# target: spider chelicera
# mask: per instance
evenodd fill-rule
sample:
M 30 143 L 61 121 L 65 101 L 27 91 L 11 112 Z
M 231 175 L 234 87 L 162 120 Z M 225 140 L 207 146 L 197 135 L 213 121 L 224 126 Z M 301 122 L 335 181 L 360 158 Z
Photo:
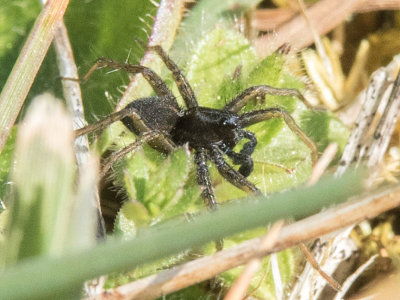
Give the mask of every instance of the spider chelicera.
M 195 95 L 187 80 L 177 66 L 168 56 L 160 46 L 149 46 L 148 49 L 156 52 L 161 58 L 170 71 L 187 108 L 180 108 L 174 95 L 160 77 L 152 70 L 144 66 L 118 62 L 110 59 L 99 58 L 89 71 L 84 80 L 97 68 L 104 67 L 124 70 L 129 73 L 134 74 L 141 73 L 153 88 L 157 96 L 138 99 L 130 103 L 123 109 L 110 115 L 101 121 L 76 130 L 75 135 L 80 136 L 105 127 L 116 121 L 122 121 L 125 126 L 136 135 L 141 135 L 142 139 L 114 153 L 107 164 L 105 170 L 116 160 L 128 153 L 137 147 L 139 142 L 147 141 L 150 146 L 163 153 L 169 153 L 177 146 L 188 144 L 190 149 L 194 152 L 194 160 L 197 170 L 197 182 L 201 189 L 201 195 L 209 209 L 214 210 L 217 205 L 208 167 L 206 162 L 212 161 L 221 175 L 232 184 L 250 194 L 257 195 L 262 194 L 255 185 L 246 179 L 253 170 L 253 161 L 251 156 L 257 144 L 257 140 L 255 134 L 244 129 L 253 124 L 278 117 L 283 119 L 287 125 L 311 150 L 313 164 L 317 158 L 317 149 L 315 144 L 299 127 L 288 112 L 280 108 L 268 108 L 239 114 L 240 110 L 252 99 L 256 97 L 265 97 L 266 94 L 297 97 L 308 106 L 307 102 L 300 92 L 295 89 L 276 88 L 266 85 L 253 86 L 246 89 L 221 109 L 215 109 L 199 106 Z M 233 150 L 241 139 L 248 140 L 238 153 Z M 238 171 L 225 161 L 224 155 L 228 156 L 234 164 L 239 166 Z

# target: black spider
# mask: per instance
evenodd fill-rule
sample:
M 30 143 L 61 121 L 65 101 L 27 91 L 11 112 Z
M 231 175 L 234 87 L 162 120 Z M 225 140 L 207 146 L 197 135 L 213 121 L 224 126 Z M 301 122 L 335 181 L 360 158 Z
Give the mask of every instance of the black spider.
M 161 152 L 168 153 L 178 146 L 188 143 L 190 149 L 194 151 L 194 160 L 197 167 L 197 181 L 202 190 L 201 195 L 209 209 L 215 209 L 217 204 L 210 178 L 207 161 L 211 160 L 215 165 L 222 176 L 232 184 L 248 193 L 257 195 L 261 194 L 257 187 L 245 178 L 253 171 L 253 161 L 251 156 L 257 144 L 257 140 L 254 134 L 243 129 L 253 124 L 273 118 L 279 117 L 284 119 L 289 128 L 311 149 L 313 163 L 317 158 L 317 149 L 314 143 L 298 126 L 288 112 L 280 108 L 270 108 L 248 112 L 241 114 L 237 113 L 252 99 L 257 96 L 263 97 L 267 94 L 287 96 L 295 96 L 307 104 L 301 93 L 294 89 L 287 89 L 275 88 L 265 85 L 259 85 L 248 88 L 233 99 L 222 109 L 215 109 L 199 106 L 194 93 L 187 80 L 177 66 L 167 55 L 160 46 L 150 46 L 149 50 L 154 50 L 161 58 L 171 72 L 187 108 L 183 109 L 179 107 L 175 97 L 159 76 L 150 69 L 143 66 L 117 62 L 110 59 L 100 58 L 84 78 L 86 78 L 96 69 L 100 67 L 109 67 L 115 69 L 121 69 L 133 74 L 141 73 L 156 92 L 157 96 L 138 99 L 132 102 L 123 109 L 110 115 L 103 120 L 76 131 L 76 137 L 107 126 L 113 122 L 121 120 L 127 128 L 137 135 L 142 135 L 142 139 L 115 153 L 106 165 L 105 170 L 116 160 L 135 148 L 141 142 L 148 141 L 149 145 Z M 242 138 L 248 140 L 239 153 L 232 150 Z M 225 161 L 224 154 L 232 159 L 233 164 L 240 166 L 238 172 Z

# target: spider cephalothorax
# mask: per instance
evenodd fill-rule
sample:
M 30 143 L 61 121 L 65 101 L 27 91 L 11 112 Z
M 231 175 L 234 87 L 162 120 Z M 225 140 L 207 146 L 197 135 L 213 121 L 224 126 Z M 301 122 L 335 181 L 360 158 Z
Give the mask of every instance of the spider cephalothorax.
M 141 73 L 155 90 L 157 96 L 139 99 L 132 102 L 123 109 L 113 114 L 101 121 L 75 131 L 78 136 L 106 126 L 113 122 L 121 120 L 127 128 L 137 135 L 142 135 L 153 132 L 157 134 L 149 135 L 148 142 L 151 146 L 161 152 L 168 153 L 176 147 L 187 143 L 190 149 L 194 151 L 194 159 L 197 169 L 197 181 L 201 188 L 204 201 L 210 209 L 216 209 L 216 202 L 208 168 L 207 161 L 212 160 L 221 175 L 233 185 L 251 194 L 261 194 L 256 186 L 245 178 L 253 171 L 253 161 L 251 157 L 257 144 L 257 140 L 254 134 L 243 129 L 253 124 L 276 117 L 283 118 L 290 129 L 312 150 L 313 163 L 317 158 L 317 149 L 313 141 L 300 129 L 292 118 L 285 110 L 278 108 L 271 108 L 253 111 L 240 114 L 240 110 L 252 99 L 257 96 L 263 97 L 267 94 L 287 96 L 294 96 L 306 103 L 304 97 L 296 89 L 282 89 L 264 85 L 253 86 L 245 90 L 232 100 L 222 109 L 215 109 L 199 106 L 194 93 L 188 82 L 174 62 L 169 58 L 160 46 L 152 46 L 148 49 L 156 51 L 170 70 L 186 105 L 185 109 L 179 108 L 176 98 L 157 74 L 144 66 L 121 63 L 109 59 L 99 58 L 88 74 L 99 67 L 107 67 L 124 70 L 130 73 Z M 230 157 L 233 163 L 240 166 L 238 172 L 226 162 L 224 155 Z M 239 152 L 235 152 L 234 147 L 243 139 L 248 140 Z M 119 151 L 115 159 L 126 153 L 133 147 L 129 146 Z

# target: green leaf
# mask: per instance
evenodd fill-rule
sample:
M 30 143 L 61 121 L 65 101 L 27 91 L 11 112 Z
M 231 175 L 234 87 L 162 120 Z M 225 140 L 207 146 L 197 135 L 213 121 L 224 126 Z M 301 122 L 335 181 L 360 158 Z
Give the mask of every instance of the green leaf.
M 276 299 L 274 280 L 272 273 L 271 256 L 264 258 L 260 267 L 260 271 L 255 274 L 248 290 L 252 292 L 252 297 L 256 299 Z M 276 257 L 281 278 L 282 286 L 289 284 L 292 279 L 292 274 L 294 274 L 296 270 L 296 266 L 298 263 L 292 249 L 287 249 L 276 254 Z M 240 266 L 223 273 L 219 276 L 228 287 L 243 273 L 244 266 Z
M 233 90 L 227 88 L 221 89 L 222 82 L 232 82 L 235 71 L 238 67 L 241 67 L 242 76 L 246 76 L 256 62 L 257 58 L 254 50 L 246 39 L 238 32 L 224 28 L 217 28 L 204 35 L 195 48 L 190 57 L 187 63 L 186 75 L 196 94 L 200 105 L 206 107 L 221 108 L 238 92 L 241 87 L 237 87 Z M 217 92 L 225 92 L 223 95 Z
M 131 199 L 124 204 L 118 216 L 115 229 L 119 232 L 123 232 L 129 235 L 129 228 L 135 231 L 138 226 L 141 227 L 148 225 L 156 219 L 160 219 L 169 218 L 174 215 L 185 212 L 183 206 L 178 212 L 175 205 L 182 200 L 184 193 L 183 189 L 185 184 L 188 179 L 192 163 L 192 158 L 188 151 L 182 148 L 172 153 L 160 163 L 153 164 L 146 156 L 144 151 L 139 151 L 129 159 L 121 171 L 124 184 Z M 153 153 L 150 149 L 148 153 Z
M 183 20 L 179 34 L 176 38 L 172 52 L 172 57 L 177 58 L 187 58 L 186 54 L 193 44 L 199 44 L 199 40 L 203 38 L 204 33 L 208 33 L 217 27 L 227 25 L 232 28 L 232 20 L 242 17 L 244 13 L 256 7 L 260 0 L 242 0 L 224 1 L 202 0 L 197 2 L 195 6 L 190 10 L 187 17 Z
M 210 293 L 207 292 L 208 287 L 209 289 L 208 283 L 202 283 L 204 284 L 199 283 L 201 284 L 194 285 L 178 291 L 174 293 L 167 295 L 163 296 L 163 299 L 169 300 L 188 299 L 207 300 L 211 300 Z
M 338 143 L 339 150 L 336 156 L 336 159 L 339 159 L 344 148 L 347 142 L 348 137 L 350 132 L 333 114 L 329 112 L 311 111 L 305 111 L 301 116 L 301 123 L 302 127 L 308 136 L 310 136 L 315 142 L 317 146 L 319 151 L 321 152 L 331 143 Z
M 124 203 L 117 216 L 114 227 L 114 233 L 121 236 L 129 238 L 129 237 L 133 237 L 136 235 L 138 227 L 147 227 L 150 223 L 151 219 L 148 211 L 144 205 L 139 202 L 135 201 L 128 201 Z

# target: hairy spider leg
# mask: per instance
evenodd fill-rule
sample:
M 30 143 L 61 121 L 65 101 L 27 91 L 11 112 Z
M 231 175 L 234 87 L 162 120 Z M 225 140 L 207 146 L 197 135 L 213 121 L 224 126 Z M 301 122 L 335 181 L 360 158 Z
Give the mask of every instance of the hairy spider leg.
M 157 131 L 150 131 L 144 133 L 138 137 L 136 141 L 121 149 L 117 151 L 112 153 L 107 159 L 103 165 L 100 172 L 100 179 L 104 176 L 114 163 L 120 160 L 128 154 L 130 153 L 134 153 L 145 143 L 158 137 L 163 136 L 163 134 Z
M 208 157 L 204 148 L 201 148 L 195 152 L 194 157 L 194 161 L 196 165 L 196 178 L 197 182 L 200 187 L 201 191 L 201 196 L 205 203 L 207 208 L 211 211 L 215 211 L 217 208 L 217 202 L 215 198 L 214 189 L 212 185 L 209 170 L 207 165 Z M 222 239 L 220 239 L 215 241 L 217 251 L 222 250 L 224 244 Z
M 125 117 L 132 115 L 140 121 L 142 122 L 140 117 L 136 111 L 132 109 L 127 108 L 111 114 L 105 118 L 104 119 L 92 124 L 86 126 L 82 128 L 78 129 L 74 131 L 75 137 L 77 137 L 105 128 L 111 124 L 124 118 Z M 145 126 L 144 122 L 143 125 Z
M 125 71 L 131 74 L 136 74 L 141 73 L 143 76 L 152 87 L 158 96 L 163 97 L 167 97 L 175 99 L 174 95 L 172 93 L 167 86 L 163 81 L 155 72 L 148 68 L 140 65 L 135 65 L 127 63 L 123 63 L 107 58 L 102 57 L 97 59 L 95 63 L 87 73 L 84 77 L 85 82 L 89 77 L 95 70 L 99 68 L 106 67 L 114 69 L 120 69 Z M 175 105 L 178 107 L 178 104 Z
M 295 133 L 312 152 L 312 162 L 314 166 L 318 158 L 318 153 L 317 148 L 314 142 L 304 133 L 291 116 L 288 112 L 280 108 L 269 108 L 267 109 L 259 110 L 245 113 L 240 116 L 241 123 L 243 127 L 247 127 L 256 123 L 257 123 L 274 118 L 282 118 L 285 122 L 287 126 L 291 129 L 291 131 Z
M 305 98 L 297 89 L 277 88 L 266 85 L 260 85 L 256 86 L 253 86 L 244 90 L 244 91 L 234 98 L 228 103 L 226 105 L 223 110 L 234 112 L 238 112 L 252 99 L 258 96 L 261 97 L 265 97 L 265 95 L 288 96 L 296 97 L 304 103 L 308 107 L 306 108 L 312 109 L 311 105 Z
M 234 152 L 232 149 L 228 149 L 224 152 L 232 159 L 233 163 L 237 165 L 241 165 L 238 171 L 245 177 L 249 176 L 253 170 L 254 166 L 253 160 L 252 160 L 251 156 L 254 151 L 257 144 L 257 140 L 254 134 L 250 132 L 242 130 L 243 137 L 249 139 L 249 142 L 245 143 L 243 147 L 239 153 Z
M 133 74 L 141 73 L 151 86 L 159 97 L 167 97 L 178 109 L 178 104 L 174 96 L 167 86 L 155 72 L 148 68 L 143 66 L 117 62 L 111 59 L 103 58 L 99 58 L 83 78 L 85 82 L 95 70 L 102 67 L 106 67 L 125 70 L 127 72 Z M 103 129 L 113 123 L 127 117 L 131 118 L 135 126 L 142 132 L 147 132 L 152 131 L 143 121 L 137 111 L 132 107 L 127 107 L 117 112 L 114 112 L 104 119 L 98 122 L 89 125 L 75 131 L 75 137 L 80 136 L 92 132 L 96 130 Z M 165 149 L 169 151 L 173 150 L 174 146 L 172 142 L 164 136 L 158 135 L 155 139 Z
M 221 152 L 218 146 L 215 145 L 210 148 L 210 158 L 217 168 L 220 174 L 229 182 L 233 185 L 247 193 L 257 196 L 263 195 L 256 186 L 245 178 L 243 175 L 234 169 L 225 161 Z
M 196 151 L 194 155 L 194 161 L 196 165 L 197 170 L 196 174 L 196 178 L 197 182 L 200 187 L 201 191 L 201 195 L 206 205 L 209 210 L 213 211 L 217 209 L 217 203 L 215 198 L 214 191 L 211 181 L 209 170 L 207 164 L 208 159 L 206 154 L 206 150 L 203 148 Z
M 174 61 L 168 56 L 161 46 L 157 45 L 153 46 L 148 46 L 147 49 L 155 51 L 160 57 L 171 72 L 175 82 L 185 103 L 187 108 L 197 107 L 198 103 L 195 95 L 189 83 Z
M 104 119 L 97 122 L 76 130 L 74 131 L 75 137 L 77 137 L 105 128 L 114 122 L 119 121 L 128 116 L 133 122 L 140 132 L 145 132 L 143 133 L 151 132 L 155 131 L 151 129 L 144 123 L 139 114 L 133 107 L 129 107 L 129 106 L 117 112 L 111 114 Z M 166 137 L 163 134 L 155 132 L 158 133 L 150 136 L 154 137 L 151 139 L 158 139 L 160 144 L 167 150 L 171 152 L 174 148 L 174 143 Z

